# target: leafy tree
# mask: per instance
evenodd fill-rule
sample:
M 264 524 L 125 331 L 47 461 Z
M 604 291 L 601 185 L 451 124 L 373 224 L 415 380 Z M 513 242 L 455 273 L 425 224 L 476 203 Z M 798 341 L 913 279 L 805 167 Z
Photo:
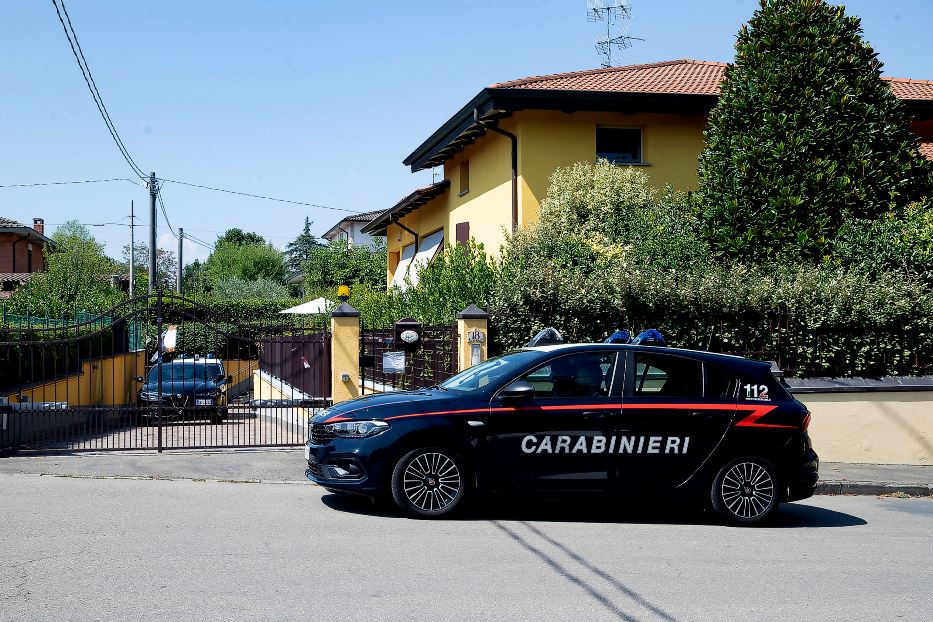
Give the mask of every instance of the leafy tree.
M 117 304 L 122 298 L 122 291 L 110 287 L 109 276 L 113 271 L 114 263 L 105 255 L 102 244 L 98 242 L 86 227 L 76 221 L 69 221 L 59 226 L 51 236 L 56 247 L 45 246 L 46 271 L 41 273 L 35 273 L 25 285 L 17 289 L 10 300 L 9 308 L 14 312 L 58 317 L 80 310 L 100 310 Z
M 219 245 L 223 243 L 228 243 L 241 246 L 252 245 L 262 245 L 266 244 L 266 240 L 261 236 L 252 232 L 245 232 L 238 228 L 231 228 L 219 236 L 215 245 Z
M 759 260 L 781 255 L 814 259 L 826 255 L 838 230 L 849 217 L 872 218 L 900 209 L 923 196 L 930 188 L 931 165 L 917 155 L 916 139 L 909 129 L 907 116 L 881 75 L 882 65 L 873 49 L 862 38 L 861 20 L 822 0 L 763 0 L 751 20 L 739 30 L 734 64 L 727 68 L 717 106 L 710 115 L 706 147 L 700 157 L 699 179 L 707 234 L 715 249 L 722 255 Z
M 227 300 L 268 300 L 289 299 L 289 294 L 288 288 L 280 282 L 265 278 L 261 278 L 254 280 L 245 280 L 235 277 L 216 284 L 212 292 L 213 296 Z
M 183 273 L 184 289 L 186 293 L 199 294 L 205 293 L 209 290 L 209 286 L 204 268 L 204 263 L 197 259 L 183 267 Z
M 177 269 L 177 261 L 174 251 L 158 248 L 156 255 L 156 266 L 157 274 L 156 283 L 165 291 L 174 290 L 176 285 Z M 134 267 L 135 289 L 137 295 L 148 293 L 149 255 L 149 246 L 145 244 L 134 244 Z M 118 267 L 122 271 L 129 272 L 129 245 L 123 245 L 122 262 Z
M 212 288 L 224 281 L 235 278 L 247 281 L 252 281 L 263 278 L 281 282 L 285 276 L 285 269 L 282 254 L 270 244 L 240 244 L 222 237 L 206 261 L 203 268 L 207 282 Z
M 306 216 L 302 233 L 293 241 L 286 246 L 285 255 L 285 262 L 288 273 L 292 274 L 301 272 L 307 261 L 309 261 L 314 250 L 324 245 L 311 233 L 311 226 L 312 222 Z
M 354 245 L 345 240 L 334 240 L 330 244 L 313 248 L 304 266 L 306 278 L 305 285 L 307 291 L 326 292 L 335 291 L 339 285 L 365 283 L 369 284 L 376 288 L 386 288 L 387 257 L 384 242 L 377 238 L 373 248 L 360 245 Z

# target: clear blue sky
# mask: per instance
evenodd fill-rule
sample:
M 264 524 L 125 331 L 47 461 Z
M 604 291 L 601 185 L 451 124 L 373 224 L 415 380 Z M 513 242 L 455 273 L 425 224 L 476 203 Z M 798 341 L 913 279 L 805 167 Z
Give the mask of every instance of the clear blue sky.
M 430 173 L 411 174 L 400 160 L 486 84 L 523 76 L 598 67 L 600 60 L 592 47 L 599 27 L 586 21 L 586 0 L 503 0 L 375 2 L 305 1 L 190 1 L 127 2 L 69 0 L 67 6 L 99 89 L 131 154 L 146 171 L 155 170 L 159 176 L 361 211 L 387 208 L 415 187 L 430 182 Z M 108 135 L 79 73 L 50 0 L 7 0 L 0 5 L 0 53 L 4 95 L 0 99 L 0 184 L 40 182 L 132 176 Z M 735 34 L 759 3 L 755 0 L 634 0 L 630 34 L 646 39 L 622 54 L 624 64 L 686 58 L 731 61 Z M 220 231 L 234 226 L 260 233 L 280 247 L 296 235 L 308 214 L 318 235 L 340 218 L 340 212 L 261 201 L 167 184 L 163 193 L 171 222 L 211 242 Z M 933 3 L 929 0 L 852 0 L 847 10 L 862 17 L 866 37 L 880 54 L 889 76 L 933 79 Z M 91 223 L 123 219 L 133 198 L 142 216 L 149 201 L 146 189 L 120 182 L 38 188 L 0 189 L 0 215 L 27 222 L 39 215 L 51 224 L 73 219 Z M 127 227 L 111 226 L 92 229 L 115 257 L 128 239 Z M 207 252 L 194 247 L 186 250 L 188 260 Z M 159 243 L 174 247 L 164 232 Z

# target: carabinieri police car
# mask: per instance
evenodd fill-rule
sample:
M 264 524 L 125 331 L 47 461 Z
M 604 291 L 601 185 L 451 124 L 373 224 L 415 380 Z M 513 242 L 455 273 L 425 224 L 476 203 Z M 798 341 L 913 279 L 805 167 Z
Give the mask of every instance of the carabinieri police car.
M 560 493 L 592 491 L 636 499 L 676 497 L 709 505 L 729 524 L 756 524 L 771 516 L 781 503 L 807 498 L 815 492 L 819 462 L 806 431 L 811 417 L 806 407 L 789 394 L 767 364 L 738 357 L 665 347 L 660 336 L 634 341 L 643 343 L 554 344 L 525 348 L 479 364 L 430 389 L 372 395 L 338 404 L 312 417 L 306 477 L 331 491 L 391 498 L 410 517 L 443 517 L 459 509 L 473 491 Z

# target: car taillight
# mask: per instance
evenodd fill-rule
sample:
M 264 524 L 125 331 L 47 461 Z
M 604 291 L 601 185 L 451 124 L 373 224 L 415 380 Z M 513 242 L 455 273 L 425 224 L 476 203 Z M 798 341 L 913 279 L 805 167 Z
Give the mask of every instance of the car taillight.
M 808 411 L 802 423 L 802 429 L 805 433 L 807 431 L 811 420 L 811 413 L 809 412 Z

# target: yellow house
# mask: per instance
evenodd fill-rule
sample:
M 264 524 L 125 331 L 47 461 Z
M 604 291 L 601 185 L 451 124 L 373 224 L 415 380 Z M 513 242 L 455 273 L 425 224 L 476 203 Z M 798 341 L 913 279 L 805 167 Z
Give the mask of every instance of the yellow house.
M 672 61 L 524 78 L 485 87 L 404 160 L 413 172 L 443 166 L 443 181 L 418 189 L 378 215 L 362 231 L 387 237 L 388 283 L 402 285 L 405 274 L 416 283 L 418 267 L 431 260 L 444 243 L 464 243 L 471 238 L 483 244 L 495 256 L 508 233 L 538 218 L 539 205 L 547 193 L 549 176 L 556 168 L 601 157 L 625 166 L 643 167 L 654 185 L 689 189 L 696 186 L 698 157 L 702 149 L 708 114 L 716 103 L 726 64 L 685 59 Z M 889 79 L 893 90 L 914 118 L 913 128 L 921 137 L 921 152 L 933 160 L 933 81 Z

